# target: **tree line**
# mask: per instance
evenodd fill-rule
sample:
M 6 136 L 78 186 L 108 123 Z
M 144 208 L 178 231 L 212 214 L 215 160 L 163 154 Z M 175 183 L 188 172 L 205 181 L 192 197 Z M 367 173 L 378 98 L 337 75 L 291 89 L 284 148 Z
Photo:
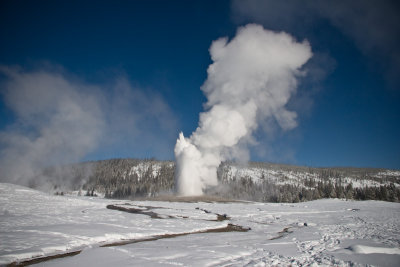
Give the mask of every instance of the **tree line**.
M 285 202 L 289 203 L 314 200 L 322 198 L 336 198 L 360 200 L 380 200 L 396 202 L 400 202 L 400 187 L 395 185 L 400 183 L 400 177 L 395 175 L 382 177 L 376 175 L 385 170 L 379 169 L 343 168 L 315 168 L 277 164 L 253 162 L 249 163 L 248 168 L 257 168 L 264 171 L 257 181 L 248 175 L 227 174 L 234 163 L 226 162 L 219 167 L 217 174 L 219 182 L 218 186 L 207 188 L 205 194 L 212 195 L 226 198 L 265 202 Z M 174 192 L 175 182 L 174 176 L 176 164 L 172 161 L 160 161 L 153 159 L 112 159 L 78 164 L 64 167 L 62 173 L 58 167 L 57 172 L 57 177 L 67 177 L 74 182 L 74 190 L 78 187 L 82 190 L 86 191 L 86 195 L 93 196 L 98 192 L 104 194 L 108 198 L 120 198 L 153 197 L 165 193 L 170 194 Z M 370 186 L 354 187 L 351 181 L 358 182 L 363 181 Z M 264 174 L 268 171 L 275 170 L 273 179 Z M 298 179 L 294 181 L 286 178 L 287 172 Z M 51 169 L 46 169 L 46 175 L 50 177 L 53 175 Z
M 326 198 L 335 198 L 359 200 L 380 200 L 394 202 L 400 202 L 400 188 L 395 186 L 393 183 L 377 186 L 367 186 L 354 188 L 352 183 L 343 186 L 339 177 L 335 183 L 330 180 L 325 181 L 323 180 L 316 182 L 313 178 L 305 179 L 302 184 L 278 184 L 265 179 L 257 183 L 250 177 L 238 177 L 228 180 L 221 180 L 219 185 L 215 188 L 208 189 L 207 193 L 226 198 L 240 199 L 252 201 L 280 203 L 292 203 L 308 201 Z

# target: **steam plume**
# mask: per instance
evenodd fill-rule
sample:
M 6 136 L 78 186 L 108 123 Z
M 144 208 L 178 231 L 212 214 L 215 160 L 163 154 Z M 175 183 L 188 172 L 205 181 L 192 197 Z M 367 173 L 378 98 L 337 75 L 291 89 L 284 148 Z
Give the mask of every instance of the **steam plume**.
M 206 111 L 200 114 L 199 126 L 188 139 L 181 132 L 175 147 L 175 154 L 177 163 L 176 176 L 177 193 L 181 195 L 201 195 L 206 187 L 218 184 L 216 170 L 222 161 L 229 159 L 248 159 L 248 152 L 245 146 L 253 141 L 252 134 L 257 128 L 260 123 L 267 124 L 275 120 L 282 129 L 287 130 L 296 127 L 296 113 L 286 109 L 285 105 L 296 90 L 297 85 L 296 76 L 301 75 L 300 67 L 312 56 L 310 45 L 307 41 L 299 43 L 288 34 L 269 31 L 258 25 L 250 24 L 238 29 L 236 36 L 230 41 L 226 38 L 221 38 L 213 42 L 210 48 L 210 54 L 213 62 L 208 69 L 208 77 L 201 89 L 207 96 Z
M 15 114 L 17 119 L 15 124 L 11 125 L 5 130 L 0 132 L 1 151 L 0 156 L 0 180 L 26 185 L 35 185 L 41 182 L 36 177 L 40 168 L 57 164 L 61 162 L 72 162 L 82 157 L 89 151 L 93 150 L 97 145 L 104 127 L 103 117 L 97 96 L 92 92 L 98 89 L 68 81 L 61 75 L 42 71 L 29 73 L 6 67 L 2 67 L 1 72 L 7 76 L 6 84 L 2 84 L 2 93 L 7 104 Z
M 128 80 L 123 77 L 119 77 L 109 85 L 89 84 L 67 73 L 58 67 L 54 67 L 28 71 L 18 67 L 0 66 L 0 75 L 2 79 L 0 85 L 0 97 L 14 117 L 4 128 L 0 129 L 0 182 L 8 182 L 20 184 L 47 190 L 56 185 L 77 186 L 77 181 L 73 181 L 68 168 L 63 168 L 66 164 L 75 163 L 91 155 L 100 158 L 104 155 L 108 157 L 123 156 L 138 156 L 139 151 L 150 151 L 155 146 L 158 150 L 152 155 L 160 157 L 164 151 L 171 151 L 170 143 L 164 140 L 170 137 L 172 141 L 176 132 L 175 119 L 174 114 L 161 95 L 154 93 L 149 89 L 145 91 L 139 88 L 132 87 Z M 42 171 L 48 167 L 58 170 L 47 174 Z M 89 176 L 90 170 L 85 171 Z M 162 132 L 162 139 L 158 134 Z

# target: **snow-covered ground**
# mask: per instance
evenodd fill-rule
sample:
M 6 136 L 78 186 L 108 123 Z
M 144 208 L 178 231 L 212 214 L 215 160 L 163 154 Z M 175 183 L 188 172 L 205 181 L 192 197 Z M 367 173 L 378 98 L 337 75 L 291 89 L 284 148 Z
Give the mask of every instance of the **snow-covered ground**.
M 353 266 L 370 264 L 380 266 L 400 266 L 400 204 L 376 201 L 357 202 L 334 199 L 292 204 L 279 204 L 244 202 L 225 203 L 142 201 L 109 200 L 100 198 L 61 196 L 55 196 L 19 186 L 7 184 L 0 184 L 0 265 L 70 252 L 81 251 L 78 255 L 40 262 L 40 266 L 149 266 L 308 266 Z M 126 210 L 107 209 L 108 204 Z M 246 232 L 234 231 L 240 228 L 243 229 L 252 228 Z M 114 245 L 123 241 L 120 245 L 103 247 L 103 245 Z

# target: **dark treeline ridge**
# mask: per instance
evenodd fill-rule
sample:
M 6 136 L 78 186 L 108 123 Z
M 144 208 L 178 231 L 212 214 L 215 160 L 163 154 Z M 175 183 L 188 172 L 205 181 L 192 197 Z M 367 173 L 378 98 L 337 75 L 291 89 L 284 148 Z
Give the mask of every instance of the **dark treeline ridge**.
M 400 188 L 395 186 L 393 183 L 377 186 L 367 186 L 359 188 L 354 188 L 352 184 L 343 185 L 340 178 L 334 183 L 330 180 L 317 182 L 312 178 L 304 180 L 302 184 L 278 184 L 265 180 L 260 183 L 255 183 L 251 177 L 241 177 L 228 181 L 222 180 L 217 187 L 208 189 L 207 193 L 221 197 L 263 202 L 284 203 L 294 203 L 320 199 L 323 198 L 341 198 L 359 200 L 380 200 L 394 202 L 399 202 L 400 198 Z
M 104 193 L 106 198 L 124 198 L 147 197 L 157 196 L 162 193 L 171 193 L 174 188 L 174 176 L 175 166 L 173 161 L 159 161 L 152 159 L 113 159 L 94 162 L 91 174 L 82 188 L 90 195 L 95 191 Z
M 314 200 L 322 198 L 342 198 L 358 200 L 380 200 L 396 202 L 400 202 L 400 175 L 396 172 L 392 175 L 378 175 L 388 170 L 382 169 L 360 168 L 317 168 L 268 163 L 252 162 L 245 166 L 240 166 L 226 161 L 218 168 L 218 175 L 219 185 L 206 190 L 205 194 L 231 199 L 236 199 L 265 202 L 296 202 Z M 174 161 L 160 161 L 153 159 L 113 159 L 77 164 L 69 168 L 67 173 L 75 183 L 74 190 L 78 188 L 84 191 L 86 195 L 93 195 L 97 192 L 103 194 L 108 198 L 122 198 L 155 197 L 161 195 L 173 194 L 175 183 L 174 179 L 175 165 Z M 261 173 L 261 177 L 253 177 L 250 172 L 232 172 L 232 169 L 256 169 Z
M 275 171 L 274 180 L 268 179 L 263 173 L 258 182 L 254 181 L 253 177 L 247 175 L 231 176 L 227 175 L 226 167 L 235 166 L 235 163 L 225 163 L 221 165 L 218 171 L 219 186 L 208 189 L 207 193 L 216 195 L 222 197 L 229 197 L 238 199 L 265 202 L 286 203 L 293 203 L 320 199 L 323 198 L 337 198 L 359 200 L 380 200 L 394 202 L 400 202 L 400 175 L 390 175 L 378 176 L 387 169 L 367 168 L 340 167 L 330 168 L 317 168 L 289 165 L 258 162 L 250 162 L 247 168 L 256 168 Z M 360 182 L 364 182 L 365 186 L 357 187 L 353 187 L 353 182 Z M 296 181 L 290 181 L 287 177 L 288 172 L 293 176 L 297 177 Z

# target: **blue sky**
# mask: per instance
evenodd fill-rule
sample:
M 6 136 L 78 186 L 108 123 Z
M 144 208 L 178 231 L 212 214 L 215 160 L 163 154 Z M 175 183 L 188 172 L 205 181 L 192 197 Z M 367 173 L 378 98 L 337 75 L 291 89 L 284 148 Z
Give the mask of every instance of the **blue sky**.
M 178 133 L 182 130 L 187 137 L 195 130 L 206 99 L 200 88 L 207 78 L 207 68 L 211 61 L 208 49 L 213 41 L 224 36 L 232 38 L 238 27 L 251 23 L 257 23 L 270 30 L 287 32 L 300 41 L 307 39 L 314 55 L 305 67 L 308 75 L 301 78 L 297 93 L 288 104 L 288 109 L 298 112 L 297 127 L 289 131 L 275 129 L 267 133 L 261 129 L 254 134 L 259 143 L 251 147 L 251 160 L 315 166 L 343 166 L 400 168 L 400 77 L 400 32 L 399 5 L 393 1 L 149 1 L 0 1 L 0 64 L 3 70 L 0 75 L 1 82 L 0 123 L 2 156 L 12 154 L 15 158 L 23 148 L 11 149 L 13 136 L 25 137 L 32 141 L 38 138 L 52 120 L 48 118 L 54 107 L 42 108 L 42 97 L 31 97 L 29 84 L 24 95 L 9 92 L 39 73 L 49 74 L 41 77 L 58 77 L 69 84 L 71 92 L 62 96 L 70 102 L 94 94 L 102 112 L 88 114 L 96 118 L 96 132 L 101 132 L 102 136 L 94 135 L 93 139 L 71 150 L 73 156 L 64 158 L 56 149 L 70 149 L 68 139 L 62 140 L 64 145 L 52 147 L 43 155 L 63 161 L 90 160 L 124 157 L 174 159 L 173 150 Z M 82 136 L 74 132 L 67 136 Z M 18 79 L 10 73 L 19 73 Z

